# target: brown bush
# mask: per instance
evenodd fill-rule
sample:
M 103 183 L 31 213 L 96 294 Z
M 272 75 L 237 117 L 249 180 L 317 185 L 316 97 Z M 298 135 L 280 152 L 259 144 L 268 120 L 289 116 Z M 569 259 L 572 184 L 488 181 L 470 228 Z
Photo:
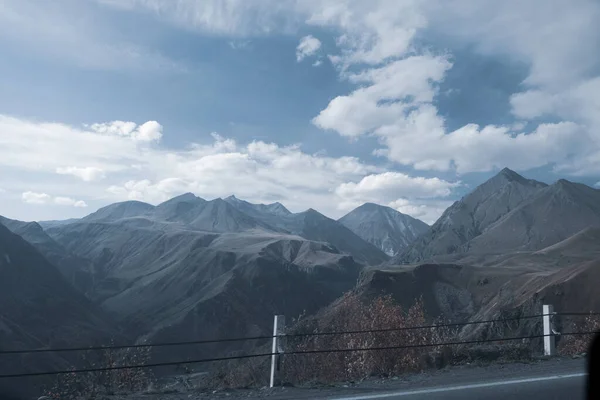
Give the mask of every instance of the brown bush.
M 388 376 L 444 364 L 444 358 L 449 361 L 451 349 L 433 345 L 448 340 L 450 331 L 434 328 L 401 330 L 401 329 L 428 325 L 422 301 L 418 301 L 405 312 L 390 296 L 380 297 L 370 302 L 365 302 L 356 293 L 347 293 L 325 312 L 307 320 L 301 321 L 289 330 L 285 348 L 287 352 L 308 352 L 326 350 L 345 350 L 340 352 L 309 354 L 290 354 L 284 356 L 283 369 L 283 381 L 288 383 L 354 381 L 371 376 Z M 398 329 L 383 332 L 295 337 L 294 334 L 310 332 L 311 333 L 361 331 L 381 330 Z M 393 348 L 402 346 L 424 346 L 408 348 Z M 363 351 L 357 349 L 378 349 L 382 349 Z
M 104 395 L 135 392 L 148 389 L 152 385 L 153 379 L 150 370 L 138 368 L 125 369 L 91 372 L 60 374 L 51 389 L 47 390 L 46 395 L 54 400 L 92 400 L 97 399 Z M 132 365 L 143 365 L 150 360 L 151 347 L 128 349 L 120 351 L 112 350 L 104 350 L 97 352 L 87 351 L 82 355 L 77 369 L 107 368 Z
M 269 384 L 269 376 L 271 356 L 266 357 L 260 357 L 241 360 L 234 360 L 214 366 L 214 371 L 209 377 L 204 386 L 208 389 L 212 390 L 217 389 L 242 388 L 262 387 Z M 269 353 L 271 349 L 264 349 L 255 351 L 258 353 Z
M 600 316 L 590 314 L 583 319 L 583 321 L 573 323 L 569 329 L 569 332 L 581 333 L 586 332 L 594 332 L 587 334 L 567 335 L 563 336 L 557 346 L 559 354 L 569 356 L 585 353 L 587 352 L 595 333 L 600 331 Z

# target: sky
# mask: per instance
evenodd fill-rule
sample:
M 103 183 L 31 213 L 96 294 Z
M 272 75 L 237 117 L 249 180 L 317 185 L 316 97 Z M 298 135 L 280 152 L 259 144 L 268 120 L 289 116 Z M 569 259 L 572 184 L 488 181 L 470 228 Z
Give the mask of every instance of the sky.
M 432 224 L 450 204 L 506 166 L 528 177 L 551 183 L 561 178 L 600 187 L 600 24 L 600 2 L 591 0 L 265 0 L 0 0 L 0 215 L 27 221 L 81 217 L 115 201 L 138 200 L 156 204 L 188 191 L 207 199 L 232 195 L 257 203 L 280 202 L 296 213 L 312 207 L 335 219 L 365 202 L 384 204 Z

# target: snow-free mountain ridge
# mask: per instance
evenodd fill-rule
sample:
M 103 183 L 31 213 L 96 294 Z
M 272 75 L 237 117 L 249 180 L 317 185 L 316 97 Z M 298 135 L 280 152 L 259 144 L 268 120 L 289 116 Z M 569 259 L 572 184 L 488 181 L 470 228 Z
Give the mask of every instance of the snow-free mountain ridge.
M 389 207 L 379 205 L 372 203 L 365 203 L 347 214 L 337 221 L 347 227 L 359 236 L 368 242 L 376 246 L 390 256 L 394 256 L 407 247 L 421 235 L 426 232 L 429 227 L 427 224 L 417 219 L 399 212 Z

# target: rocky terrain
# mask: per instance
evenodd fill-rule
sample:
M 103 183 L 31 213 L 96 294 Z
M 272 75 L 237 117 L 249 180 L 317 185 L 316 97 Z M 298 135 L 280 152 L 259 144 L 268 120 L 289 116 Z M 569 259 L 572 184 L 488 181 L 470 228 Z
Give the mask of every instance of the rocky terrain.
M 528 179 L 506 169 L 452 205 L 432 227 L 387 207 L 367 203 L 335 222 L 313 209 L 293 214 L 281 204 L 253 204 L 232 196 L 225 199 L 205 200 L 189 192 L 156 206 L 135 201 L 112 204 L 81 219 L 27 223 L 0 217 L 0 349 L 35 348 L 97 342 L 117 337 L 140 342 L 183 341 L 271 334 L 273 314 L 284 314 L 289 320 L 324 309 L 350 289 L 367 301 L 388 293 L 406 309 L 421 297 L 428 317 L 456 321 L 535 313 L 547 301 L 559 311 L 600 311 L 600 300 L 595 289 L 600 258 L 600 190 L 563 180 L 549 185 Z M 266 345 L 264 341 L 153 350 L 152 359 L 169 361 L 227 355 Z M 71 364 L 73 360 L 47 355 L 35 368 Z M 464 338 L 488 334 L 471 326 L 459 332 Z M 533 332 L 540 327 L 527 323 L 510 329 L 519 333 Z

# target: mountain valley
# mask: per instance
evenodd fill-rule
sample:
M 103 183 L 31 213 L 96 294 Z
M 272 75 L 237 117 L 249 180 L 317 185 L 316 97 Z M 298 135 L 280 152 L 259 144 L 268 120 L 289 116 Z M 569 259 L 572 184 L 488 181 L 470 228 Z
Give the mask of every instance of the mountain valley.
M 534 310 L 549 301 L 559 310 L 600 311 L 600 298 L 594 290 L 600 259 L 600 190 L 564 180 L 549 185 L 525 178 L 506 168 L 447 209 L 432 226 L 390 208 L 368 202 L 336 221 L 312 209 L 296 214 L 279 204 L 253 204 L 232 196 L 224 199 L 206 200 L 188 192 L 156 206 L 136 201 L 111 204 L 85 217 L 68 221 L 22 222 L 0 217 L 0 349 L 43 348 L 114 340 L 156 343 L 270 335 L 274 314 L 284 314 L 288 320 L 318 312 L 349 291 L 357 292 L 367 301 L 388 293 L 406 309 L 422 297 L 428 317 L 456 321 L 491 318 Z M 265 340 L 249 343 L 231 343 L 153 350 L 153 361 L 215 357 L 254 349 L 269 342 Z M 64 365 L 68 360 L 50 356 L 39 366 Z M 482 334 L 469 328 L 460 335 Z M 535 329 L 529 325 L 522 325 L 521 332 Z

